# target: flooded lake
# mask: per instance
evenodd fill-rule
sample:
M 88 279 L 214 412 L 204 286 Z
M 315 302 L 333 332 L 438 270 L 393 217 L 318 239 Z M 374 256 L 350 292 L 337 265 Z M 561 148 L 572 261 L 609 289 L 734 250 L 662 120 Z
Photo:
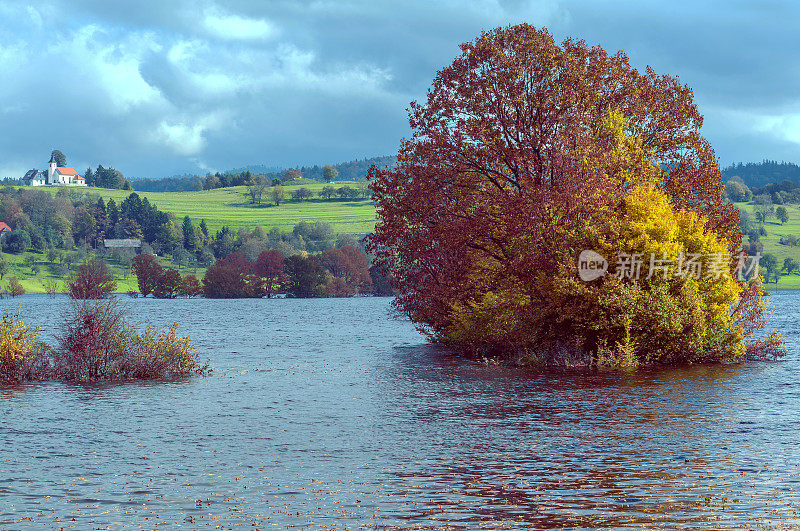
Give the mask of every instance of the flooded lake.
M 778 292 L 772 299 L 776 317 L 772 324 L 787 334 L 791 354 L 785 361 L 721 367 L 699 366 L 624 374 L 587 372 L 541 373 L 464 361 L 428 343 L 405 318 L 393 314 L 387 298 L 299 300 L 125 300 L 134 316 L 164 326 L 177 319 L 215 371 L 211 375 L 174 383 L 138 383 L 98 386 L 45 383 L 0 388 L 0 525 L 1 529 L 207 527 L 378 529 L 499 529 L 570 527 L 692 528 L 783 527 L 800 524 L 800 348 L 800 326 L 797 321 L 800 292 Z M 0 308 L 21 309 L 25 320 L 51 335 L 67 300 L 29 296 L 0 300 Z

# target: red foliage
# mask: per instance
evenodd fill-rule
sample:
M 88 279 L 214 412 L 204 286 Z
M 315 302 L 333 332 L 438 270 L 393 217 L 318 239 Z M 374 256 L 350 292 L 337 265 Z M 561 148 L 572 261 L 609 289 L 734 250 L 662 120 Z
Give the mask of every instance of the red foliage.
M 69 380 L 95 380 L 104 379 L 111 374 L 115 354 L 125 347 L 124 335 L 125 329 L 123 309 L 112 299 L 108 301 L 95 303 L 79 302 L 73 308 L 73 313 L 62 329 L 62 334 L 59 338 L 60 348 L 57 353 L 55 364 L 56 373 Z
M 166 268 L 160 276 L 153 292 L 154 296 L 158 298 L 163 298 L 170 299 L 174 298 L 178 295 L 182 281 L 180 273 L 176 270 L 172 268 Z
M 76 273 L 68 284 L 68 290 L 69 296 L 73 299 L 102 299 L 108 297 L 116 288 L 116 284 L 105 262 L 97 259 L 92 259 L 80 265 Z
M 270 250 L 262 251 L 257 258 L 255 264 L 255 271 L 259 276 L 268 277 L 277 275 L 283 272 L 284 268 L 284 257 L 278 250 Z
M 282 254 L 278 251 L 273 249 L 264 251 L 259 254 L 255 263 L 254 270 L 256 274 L 264 279 L 267 296 L 270 297 L 281 290 L 285 284 L 287 280 L 285 272 L 285 260 Z
M 219 260 L 208 269 L 203 280 L 203 291 L 205 296 L 209 298 L 256 298 L 263 297 L 265 293 L 264 280 L 255 273 L 254 265 L 242 253 L 233 253 L 226 258 Z
M 342 281 L 328 290 L 332 296 L 351 296 L 357 293 L 369 292 L 372 288 L 372 281 L 369 271 L 369 265 L 367 257 L 363 252 L 351 245 L 329 249 L 320 254 L 319 260 L 321 265 L 333 275 L 335 279 Z
M 140 254 L 135 257 L 132 265 L 132 269 L 137 278 L 139 290 L 144 297 L 151 293 L 157 288 L 159 280 L 163 272 L 162 266 L 158 264 L 154 256 L 147 254 Z
M 189 297 L 193 297 L 201 295 L 203 293 L 203 289 L 201 283 L 195 276 L 190 274 L 184 277 L 181 283 L 179 290 L 179 295 Z
M 7 293 L 12 297 L 24 295 L 26 291 L 19 281 L 16 276 L 12 276 L 9 280 L 8 284 Z

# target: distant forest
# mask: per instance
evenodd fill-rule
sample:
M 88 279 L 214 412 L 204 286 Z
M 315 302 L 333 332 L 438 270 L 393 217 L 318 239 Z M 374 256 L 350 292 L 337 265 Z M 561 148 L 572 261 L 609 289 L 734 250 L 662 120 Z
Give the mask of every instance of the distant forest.
M 205 175 L 177 176 L 158 179 L 138 179 L 130 183 L 134 189 L 139 191 L 156 192 L 193 191 L 202 190 L 204 181 L 210 174 Z M 337 181 L 355 181 L 364 180 L 370 166 L 374 165 L 380 168 L 392 167 L 396 160 L 394 156 L 381 156 L 345 162 L 333 165 L 338 172 Z M 270 179 L 281 179 L 282 173 L 278 168 L 261 165 L 253 165 L 214 174 L 218 176 L 227 175 L 237 175 L 247 172 L 254 174 L 264 174 Z M 298 168 L 304 178 L 323 181 L 323 166 L 316 165 L 312 166 L 305 166 Z
M 729 166 L 722 171 L 722 176 L 724 181 L 728 181 L 731 177 L 738 176 L 750 188 L 760 188 L 770 183 L 774 183 L 778 184 L 785 180 L 789 180 L 800 186 L 800 165 L 787 162 L 780 162 L 767 160 L 757 163 L 748 163 L 744 164 L 740 163 Z

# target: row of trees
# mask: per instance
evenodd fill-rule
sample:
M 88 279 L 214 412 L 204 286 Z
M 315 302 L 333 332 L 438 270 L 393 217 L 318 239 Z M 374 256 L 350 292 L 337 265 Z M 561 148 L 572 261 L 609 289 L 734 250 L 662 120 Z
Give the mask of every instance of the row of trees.
M 766 283 L 772 282 L 777 283 L 781 276 L 796 274 L 800 273 L 800 263 L 793 258 L 789 257 L 785 258 L 782 264 L 779 261 L 776 256 L 771 253 L 767 253 L 760 257 L 759 270 Z
M 251 204 L 262 205 L 265 197 L 271 198 L 277 207 L 286 199 L 286 192 L 281 184 L 270 185 L 263 176 L 257 176 L 247 184 L 247 194 Z M 366 199 L 370 197 L 371 191 L 367 183 L 363 182 L 353 187 L 346 185 L 339 188 L 329 185 L 317 192 L 317 197 L 324 200 L 340 199 L 345 200 Z M 298 202 L 306 201 L 314 198 L 314 192 L 305 186 L 291 191 L 290 200 Z
M 110 167 L 105 169 L 101 164 L 94 170 L 90 167 L 84 172 L 84 176 L 87 186 L 99 187 L 113 189 L 120 189 L 131 190 L 131 185 L 121 172 Z M 61 151 L 56 149 L 51 152 L 51 157 L 58 167 L 63 167 L 67 166 L 67 160 L 65 154 Z
M 203 190 L 237 186 L 248 186 L 248 194 L 254 195 L 252 191 L 259 190 L 258 196 L 259 198 L 267 187 L 300 181 L 305 178 L 330 183 L 336 180 L 339 176 L 339 172 L 333 165 L 327 164 L 320 170 L 317 166 L 305 169 L 309 176 L 304 175 L 304 171 L 296 168 L 287 169 L 279 173 L 264 173 L 254 174 L 248 170 L 237 172 L 231 172 L 208 174 L 202 182 L 201 186 Z M 366 173 L 366 167 L 364 167 L 361 179 Z
M 254 179 L 254 175 L 249 171 L 236 172 L 238 173 L 226 172 L 222 173 L 218 172 L 213 174 L 208 174 L 202 183 L 202 190 L 210 190 L 220 188 L 238 186 L 244 186 Z M 259 177 L 267 177 L 264 175 L 259 175 Z M 272 183 L 272 178 L 268 180 Z
M 800 187 L 793 181 L 786 179 L 782 180 L 779 184 L 771 183 L 752 189 L 747 186 L 739 176 L 732 176 L 725 185 L 725 194 L 728 199 L 733 202 L 749 202 L 754 201 L 763 203 L 764 202 L 779 205 L 800 203 Z
M 202 291 L 201 282 L 193 275 L 181 276 L 180 272 L 173 268 L 163 268 L 152 254 L 139 254 L 133 260 L 132 269 L 137 278 L 140 293 L 144 296 L 152 295 L 157 298 L 174 298 L 180 295 L 189 297 L 200 295 Z
M 370 268 L 368 259 L 362 251 L 351 245 L 328 249 L 318 255 L 296 254 L 285 258 L 279 251 L 273 249 L 261 252 L 254 262 L 241 253 L 236 252 L 218 260 L 208 269 L 201 283 L 194 275 L 181 276 L 177 270 L 162 267 L 152 255 L 142 254 L 134 258 L 132 268 L 136 276 L 141 295 L 162 298 L 203 295 L 209 298 L 259 298 L 285 294 L 291 297 L 346 297 L 361 294 L 390 295 L 391 291 L 388 280 L 375 268 Z
M 729 180 L 735 177 L 749 186 L 755 188 L 762 187 L 771 183 L 778 183 L 784 180 L 788 180 L 796 182 L 800 182 L 800 165 L 787 162 L 780 162 L 767 160 L 756 163 L 752 162 L 744 164 L 740 163 L 732 165 L 722 170 L 722 175 L 724 179 Z
M 367 174 L 370 167 L 374 166 L 379 169 L 384 169 L 393 167 L 396 162 L 396 157 L 392 156 L 379 156 L 381 157 L 364 158 L 332 165 L 317 166 L 319 165 L 301 167 L 299 170 L 305 178 L 311 179 L 319 181 L 330 182 L 334 180 L 355 181 L 363 180 Z M 331 169 L 335 170 L 335 174 L 331 173 Z
M 283 231 L 275 226 L 268 232 L 259 226 L 252 229 L 240 228 L 237 232 L 225 225 L 213 235 L 208 235 L 208 229 L 203 221 L 199 227 L 195 227 L 191 219 L 185 216 L 181 228 L 182 242 L 183 246 L 174 250 L 172 256 L 174 262 L 183 265 L 193 259 L 203 266 L 211 265 L 215 260 L 225 258 L 235 252 L 240 252 L 250 260 L 255 261 L 261 252 L 268 250 L 277 250 L 285 257 L 305 252 L 318 253 L 334 247 L 342 247 L 347 245 L 360 246 L 359 242 L 352 236 L 347 234 L 337 234 L 328 222 L 301 222 L 295 225 L 291 231 Z
M 92 186 L 104 188 L 115 189 L 131 190 L 131 185 L 121 172 L 110 167 L 105 169 L 102 165 L 98 165 L 94 171 L 91 167 L 85 171 L 84 176 L 87 186 Z
M 302 173 L 296 169 L 289 169 L 279 173 L 264 173 L 254 174 L 248 170 L 237 172 L 226 172 L 222 173 L 208 174 L 202 182 L 201 186 L 202 190 L 210 190 L 220 188 L 239 186 L 259 186 L 263 189 L 269 186 L 275 186 L 286 183 L 303 179 Z
M 330 182 L 335 180 L 350 181 L 360 181 L 365 179 L 368 169 L 373 165 L 379 168 L 387 168 L 393 166 L 395 162 L 395 157 L 389 156 L 384 156 L 355 160 L 334 165 L 317 166 L 306 166 L 278 172 L 262 165 L 250 166 L 248 170 L 252 175 L 263 175 L 273 183 L 290 181 L 304 178 L 319 181 Z M 135 190 L 156 192 L 175 191 L 192 191 L 219 188 L 225 182 L 231 183 L 237 182 L 245 186 L 246 180 L 239 177 L 245 171 L 232 171 L 228 172 L 203 175 L 190 175 L 178 176 L 156 179 L 136 179 L 135 184 Z

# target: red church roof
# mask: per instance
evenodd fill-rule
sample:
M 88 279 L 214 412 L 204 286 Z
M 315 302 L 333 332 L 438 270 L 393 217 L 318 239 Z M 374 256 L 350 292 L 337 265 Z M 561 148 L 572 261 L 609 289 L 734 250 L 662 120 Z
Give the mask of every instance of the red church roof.
M 4 222 L 0 222 L 0 233 L 8 231 L 11 231 L 11 228 Z
M 77 176 L 79 175 L 77 171 L 73 168 L 69 167 L 57 167 L 56 170 L 63 175 L 72 175 Z

